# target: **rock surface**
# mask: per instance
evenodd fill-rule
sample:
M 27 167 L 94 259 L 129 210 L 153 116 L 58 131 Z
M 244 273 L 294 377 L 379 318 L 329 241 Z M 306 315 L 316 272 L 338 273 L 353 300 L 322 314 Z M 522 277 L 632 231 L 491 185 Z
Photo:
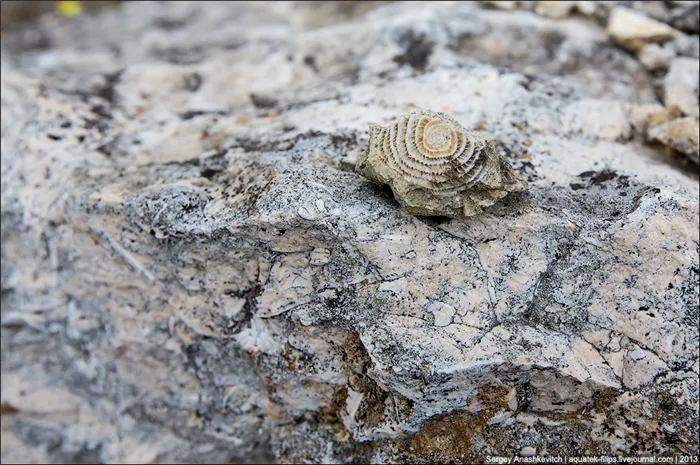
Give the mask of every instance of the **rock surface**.
M 660 46 L 659 44 L 652 43 L 650 44 L 646 44 L 639 52 L 638 57 L 641 63 L 649 70 L 666 69 L 669 65 L 676 55 L 671 45 Z
M 700 155 L 700 127 L 698 118 L 694 117 L 686 117 L 672 120 L 659 125 L 650 129 L 648 135 L 650 140 L 660 142 L 679 152 L 686 154 L 697 163 Z
M 662 43 L 670 40 L 674 38 L 676 33 L 671 27 L 659 21 L 655 20 L 636 11 L 622 6 L 613 9 L 607 26 L 607 32 L 611 39 L 631 51 L 635 51 L 640 50 L 646 43 Z
M 700 61 L 695 58 L 687 58 L 681 57 L 672 61 L 664 80 L 664 101 L 666 105 L 676 105 L 687 115 L 698 117 L 699 115 L 698 105 L 700 93 Z
M 480 461 L 487 455 L 698 454 L 698 176 L 644 143 L 643 125 L 660 107 L 650 78 L 638 60 L 609 43 L 601 25 L 577 19 L 552 20 L 524 11 L 487 10 L 472 2 L 394 3 L 375 8 L 330 7 L 322 22 L 307 3 L 124 2 L 120 9 L 63 21 L 48 17 L 35 27 L 3 39 L 1 89 L 2 137 L 1 461 L 68 462 L 391 462 Z M 402 213 L 390 194 L 354 173 L 355 160 L 365 148 L 369 124 L 385 124 L 415 106 L 446 112 L 491 140 L 530 184 L 480 215 L 463 220 L 419 218 Z

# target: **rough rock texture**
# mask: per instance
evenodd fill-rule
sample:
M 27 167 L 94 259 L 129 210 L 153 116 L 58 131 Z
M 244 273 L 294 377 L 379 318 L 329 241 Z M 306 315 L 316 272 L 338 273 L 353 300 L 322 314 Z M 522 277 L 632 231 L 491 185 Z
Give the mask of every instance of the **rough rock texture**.
M 61 22 L 53 18 L 2 40 L 2 174 L 1 461 L 66 462 L 319 462 L 476 461 L 488 455 L 694 453 L 698 452 L 698 174 L 643 142 L 648 117 L 661 108 L 644 65 L 608 41 L 603 26 L 583 19 L 545 19 L 527 11 L 487 10 L 472 2 L 393 3 L 368 11 L 366 7 L 334 9 L 320 23 L 309 4 L 248 3 L 124 2 L 121 9 Z M 426 219 L 403 214 L 390 194 L 354 173 L 354 162 L 366 145 L 368 124 L 385 124 L 413 106 L 448 112 L 467 127 L 487 136 L 530 184 L 526 191 L 511 195 L 481 215 L 464 220 Z

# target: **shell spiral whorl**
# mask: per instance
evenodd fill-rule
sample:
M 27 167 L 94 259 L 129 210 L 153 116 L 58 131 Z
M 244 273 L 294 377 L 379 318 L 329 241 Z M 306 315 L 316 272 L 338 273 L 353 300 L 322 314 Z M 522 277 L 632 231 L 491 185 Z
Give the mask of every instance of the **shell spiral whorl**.
M 425 110 L 414 110 L 386 126 L 370 126 L 370 139 L 368 148 L 359 159 L 356 168 L 359 173 L 377 183 L 390 185 L 397 199 L 407 212 L 419 215 L 443 215 L 457 217 L 470 216 L 479 212 L 483 207 L 491 205 L 510 192 L 522 190 L 526 184 L 488 140 L 479 134 L 465 129 L 449 116 Z
M 437 190 L 456 190 L 460 188 L 467 188 L 482 177 L 484 164 L 478 153 L 483 147 L 483 141 L 472 138 L 441 118 L 426 113 L 412 112 L 409 116 L 400 118 L 389 126 L 381 129 L 379 135 L 382 159 L 395 171 L 403 173 L 407 180 L 420 184 L 422 180 L 431 182 Z

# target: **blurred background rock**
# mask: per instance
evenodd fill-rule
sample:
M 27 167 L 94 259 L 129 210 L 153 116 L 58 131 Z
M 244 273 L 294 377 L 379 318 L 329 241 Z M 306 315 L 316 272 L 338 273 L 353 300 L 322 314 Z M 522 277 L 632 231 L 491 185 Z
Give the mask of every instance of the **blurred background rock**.
M 41 15 L 52 14 L 69 17 L 86 12 L 93 12 L 108 7 L 116 7 L 122 2 L 118 1 L 42 1 L 11 0 L 0 3 L 1 18 L 0 23 L 0 32 L 6 32 L 37 20 Z M 294 4 L 295 9 L 309 12 L 302 27 L 307 28 L 321 27 L 330 23 L 336 18 L 350 18 L 358 16 L 382 4 L 391 3 L 390 1 L 301 1 Z
M 121 2 L 113 1 L 92 1 L 88 2 L 66 1 L 35 1 L 14 0 L 0 2 L 0 31 L 4 33 L 10 30 L 20 27 L 25 24 L 34 21 L 43 14 L 52 13 L 64 16 L 70 16 L 84 12 L 95 11 L 110 6 L 116 6 Z

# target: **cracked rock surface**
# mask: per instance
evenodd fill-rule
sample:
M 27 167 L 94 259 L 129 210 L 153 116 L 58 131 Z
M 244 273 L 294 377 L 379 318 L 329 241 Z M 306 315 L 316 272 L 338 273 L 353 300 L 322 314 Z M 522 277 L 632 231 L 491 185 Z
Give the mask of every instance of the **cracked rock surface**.
M 320 21 L 310 3 L 124 2 L 120 8 L 63 21 L 48 16 L 36 25 L 2 39 L 2 366 L 1 425 L 3 462 L 379 462 L 476 462 L 486 455 L 698 454 L 698 174 L 645 143 L 647 116 L 662 109 L 645 66 L 606 38 L 605 26 L 584 18 L 555 19 L 520 10 L 484 9 L 470 2 L 415 2 L 329 7 Z M 468 129 L 482 132 L 527 180 L 530 187 L 465 220 L 404 215 L 390 193 L 354 173 L 356 157 L 365 149 L 369 124 L 386 124 L 415 106 L 449 113 Z

